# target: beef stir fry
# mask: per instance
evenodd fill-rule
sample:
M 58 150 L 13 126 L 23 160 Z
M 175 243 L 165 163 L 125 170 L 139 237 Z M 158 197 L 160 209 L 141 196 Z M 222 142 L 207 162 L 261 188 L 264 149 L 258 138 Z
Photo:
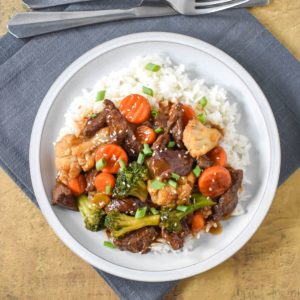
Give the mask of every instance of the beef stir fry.
M 226 152 L 220 145 L 223 133 L 212 124 L 206 121 L 202 114 L 197 116 L 191 107 L 185 104 L 166 101 L 159 102 L 158 107 L 151 107 L 147 99 L 141 95 L 133 94 L 123 99 L 118 107 L 111 100 L 104 100 L 104 110 L 87 118 L 79 136 L 67 134 L 55 145 L 57 174 L 56 185 L 53 190 L 52 204 L 75 211 L 79 210 L 87 229 L 93 231 L 105 230 L 113 242 L 107 245 L 132 252 L 148 253 L 153 242 L 164 239 L 175 251 L 183 247 L 185 237 L 190 234 L 194 235 L 231 214 L 238 204 L 238 193 L 242 185 L 243 174 L 242 170 L 234 170 L 227 162 Z

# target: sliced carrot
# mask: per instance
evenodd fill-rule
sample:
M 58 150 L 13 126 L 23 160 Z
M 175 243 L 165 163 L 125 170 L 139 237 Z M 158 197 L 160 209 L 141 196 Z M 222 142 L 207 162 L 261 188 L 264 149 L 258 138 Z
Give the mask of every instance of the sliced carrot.
M 68 183 L 68 186 L 74 195 L 78 196 L 84 193 L 86 188 L 87 183 L 86 182 L 85 176 L 82 174 L 79 175 L 79 176 L 73 179 L 70 179 Z
M 231 176 L 228 170 L 225 168 L 221 166 L 212 166 L 212 167 L 205 169 L 203 173 L 200 175 L 198 183 L 199 190 L 204 196 L 215 197 L 222 195 L 223 193 L 227 191 L 231 184 Z
M 103 158 L 105 162 L 105 166 L 102 170 L 103 173 L 110 173 L 114 174 L 117 173 L 120 167 L 119 160 L 120 159 L 125 163 L 123 164 L 127 165 L 128 159 L 127 155 L 123 148 L 117 145 L 113 144 L 106 144 L 108 145 L 101 146 L 97 149 L 95 157 L 96 162 Z
M 139 126 L 136 131 L 136 136 L 139 142 L 143 144 L 153 144 L 156 139 L 156 135 L 155 131 L 151 128 L 147 126 L 143 125 L 141 126 Z
M 220 146 L 216 146 L 216 147 L 212 149 L 212 150 L 207 153 L 208 158 L 213 162 L 214 162 L 214 165 L 226 166 L 227 162 L 227 155 L 224 149 Z
M 116 181 L 114 176 L 108 173 L 99 173 L 95 178 L 94 184 L 98 192 L 101 193 L 108 195 L 112 195 L 112 191 L 115 185 L 115 181 Z
M 127 120 L 128 121 L 135 124 L 140 124 L 148 120 L 150 116 L 151 111 L 151 107 L 147 99 L 141 95 L 135 94 L 133 94 L 126 97 L 121 101 L 119 109 L 122 114 Z
M 91 202 L 97 206 L 97 207 L 102 208 L 106 206 L 106 205 L 110 203 L 110 197 L 104 194 L 100 193 L 96 193 L 91 200 Z
M 189 121 L 190 120 L 194 118 L 195 116 L 196 118 L 196 114 L 195 112 L 191 106 L 186 104 L 183 104 L 183 111 L 184 109 L 183 118 L 183 123 L 185 127 Z
M 191 229 L 193 233 L 197 233 L 203 229 L 205 224 L 205 221 L 203 216 L 200 211 L 196 211 L 193 216 L 192 220 Z

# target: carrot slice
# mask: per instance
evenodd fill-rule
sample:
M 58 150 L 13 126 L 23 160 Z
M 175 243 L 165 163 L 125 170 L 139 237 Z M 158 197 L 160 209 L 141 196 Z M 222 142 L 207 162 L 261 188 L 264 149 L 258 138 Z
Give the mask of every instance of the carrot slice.
M 191 229 L 193 233 L 197 233 L 203 229 L 205 224 L 205 221 L 203 216 L 200 211 L 196 211 L 193 216 L 192 220 Z
M 112 191 L 115 185 L 115 181 L 116 181 L 114 176 L 108 173 L 99 173 L 95 178 L 94 184 L 98 192 L 101 193 L 108 195 L 112 195 Z
M 201 174 L 199 178 L 198 185 L 199 190 L 204 196 L 215 197 L 219 196 L 226 192 L 231 185 L 231 176 L 228 170 L 225 168 L 221 166 L 212 166 L 212 167 L 205 169 L 203 173 Z
M 111 200 L 110 197 L 104 194 L 100 193 L 96 193 L 91 200 L 91 202 L 97 206 L 97 207 L 102 208 L 109 204 Z
M 194 118 L 195 116 L 196 118 L 196 114 L 192 107 L 190 105 L 184 104 L 183 107 L 184 112 L 183 115 L 183 123 L 185 127 L 189 121 L 190 120 Z
M 220 146 L 216 146 L 216 147 L 212 149 L 212 150 L 207 153 L 208 158 L 213 162 L 214 162 L 214 166 L 215 165 L 225 166 L 227 163 L 227 155 L 224 149 Z
M 127 120 L 128 121 L 135 124 L 140 124 L 144 122 L 149 119 L 151 111 L 151 107 L 147 99 L 141 95 L 135 94 L 133 94 L 126 97 L 121 101 L 119 109 L 122 114 Z
M 86 188 L 87 183 L 86 182 L 85 176 L 82 174 L 81 174 L 77 177 L 69 180 L 68 185 L 68 186 L 74 195 L 78 196 L 84 193 Z
M 136 136 L 139 142 L 143 144 L 153 144 L 156 139 L 156 135 L 155 131 L 151 128 L 147 126 L 143 125 L 141 126 L 139 126 L 136 131 Z
M 123 148 L 117 145 L 113 144 L 106 144 L 108 145 L 101 146 L 97 149 L 95 157 L 96 162 L 103 158 L 105 162 L 105 166 L 102 170 L 102 172 L 107 173 L 111 173 L 113 174 L 117 173 L 120 167 L 119 160 L 120 158 L 127 166 L 128 159 L 127 155 Z

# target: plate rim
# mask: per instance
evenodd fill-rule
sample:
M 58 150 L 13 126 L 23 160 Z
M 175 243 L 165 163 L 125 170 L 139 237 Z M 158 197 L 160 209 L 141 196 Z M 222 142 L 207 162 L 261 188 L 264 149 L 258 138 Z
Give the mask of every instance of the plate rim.
M 214 46 L 199 39 L 185 35 L 167 32 L 143 32 L 127 35 L 110 40 L 95 47 L 89 50 L 80 56 L 74 61 L 58 76 L 49 89 L 44 98 L 37 113 L 33 126 L 31 135 L 29 153 L 30 172 L 33 189 L 38 203 L 45 218 L 56 234 L 69 249 L 90 264 L 99 269 L 111 274 L 128 279 L 140 281 L 155 282 L 171 281 L 186 278 L 206 271 L 222 263 L 236 253 L 253 235 L 261 224 L 269 210 L 276 191 L 279 178 L 281 159 L 281 155 L 279 135 L 274 116 L 269 103 L 259 86 L 249 73 L 235 60 L 223 51 Z M 102 55 L 111 50 L 124 46 L 140 42 L 150 42 L 148 41 L 165 42 L 170 42 L 175 43 L 207 52 L 220 61 L 241 77 L 249 90 L 260 102 L 256 101 L 264 119 L 269 137 L 270 148 L 273 154 L 270 159 L 270 163 L 269 176 L 263 196 L 253 217 L 232 243 L 215 255 L 202 262 L 197 263 L 190 266 L 179 268 L 175 270 L 158 271 L 154 271 L 135 270 L 114 264 L 92 253 L 73 238 L 59 221 L 52 209 L 44 188 L 40 171 L 40 147 L 45 121 L 52 104 L 60 91 L 73 75 L 89 62 L 97 57 Z

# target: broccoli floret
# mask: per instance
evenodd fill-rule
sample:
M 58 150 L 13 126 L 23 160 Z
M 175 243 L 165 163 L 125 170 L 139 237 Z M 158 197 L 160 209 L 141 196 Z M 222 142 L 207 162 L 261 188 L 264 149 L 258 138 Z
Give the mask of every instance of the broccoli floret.
M 177 232 L 182 230 L 182 228 L 181 221 L 189 214 L 199 209 L 207 206 L 211 206 L 215 204 L 209 197 L 205 197 L 200 194 L 193 194 L 192 197 L 194 203 L 190 205 L 186 206 L 181 206 L 182 210 L 178 210 L 164 209 L 161 212 L 161 221 L 160 226 L 165 228 L 170 232 Z
M 148 170 L 145 166 L 141 165 L 136 162 L 133 162 L 128 165 L 126 169 L 120 170 L 117 176 L 116 183 L 113 192 L 113 197 L 118 198 L 125 198 L 129 196 L 134 196 L 142 201 L 146 200 L 148 194 L 146 182 L 149 178 Z
M 104 211 L 92 203 L 90 201 L 86 195 L 83 195 L 78 198 L 78 207 L 81 214 L 83 216 L 86 229 L 90 230 L 91 231 L 98 231 L 102 229 L 103 228 L 104 220 L 104 215 L 105 215 Z
M 115 238 L 118 238 L 130 232 L 141 228 L 147 226 L 155 226 L 159 225 L 160 219 L 160 215 L 148 215 L 142 218 L 136 218 L 132 216 L 128 216 L 128 215 L 113 211 L 108 214 L 105 219 L 105 227 L 107 227 L 111 232 Z

